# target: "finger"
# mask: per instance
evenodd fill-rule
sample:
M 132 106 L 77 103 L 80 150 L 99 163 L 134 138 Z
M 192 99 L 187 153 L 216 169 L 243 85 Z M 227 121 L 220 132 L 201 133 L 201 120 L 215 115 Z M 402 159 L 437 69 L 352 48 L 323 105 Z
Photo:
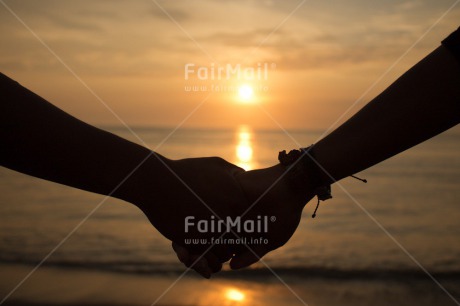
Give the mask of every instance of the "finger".
M 229 170 L 228 168 L 228 173 L 233 177 L 237 177 L 238 175 L 242 175 L 241 174 L 246 172 L 247 171 L 237 166 L 232 165 L 233 167 L 232 166 Z
M 225 160 L 224 159 L 228 172 L 233 176 L 243 173 L 247 171 L 240 167 Z
M 255 247 L 250 250 L 249 249 L 245 252 L 240 253 L 233 257 L 231 261 L 230 262 L 230 266 L 232 270 L 235 270 L 247 267 L 257 262 L 268 252 L 265 248 L 266 247 L 258 246 L 260 247 Z
M 192 255 L 191 258 L 192 263 L 190 267 L 192 269 L 205 278 L 209 279 L 211 276 L 212 272 L 211 268 L 210 268 L 206 258 L 198 256 L 199 255 Z
M 221 254 L 218 256 L 220 263 L 224 263 L 228 261 L 233 257 L 233 253 L 229 251 L 229 252 L 224 253 L 226 254 Z
M 208 252 L 205 256 L 212 273 L 216 273 L 220 271 L 222 268 L 222 264 L 217 256 L 211 252 Z
M 221 244 L 223 245 L 214 245 L 210 253 L 211 253 L 217 258 L 220 263 L 224 263 L 231 259 L 233 257 L 233 253 L 234 253 L 228 246 Z
M 194 261 L 198 261 L 191 268 L 204 277 L 209 278 L 211 273 L 215 273 L 219 272 L 222 268 L 221 260 L 215 255 L 210 252 L 207 253 L 205 257 L 198 260 L 199 256 L 197 255 L 190 255 L 190 252 L 185 248 L 174 242 L 172 244 L 173 249 L 176 253 L 178 259 L 188 267 L 192 265 Z
M 176 254 L 180 262 L 184 263 L 187 267 L 187 265 L 189 262 L 190 258 L 190 254 L 188 250 L 184 247 L 181 246 L 174 242 L 172 242 L 172 247 Z

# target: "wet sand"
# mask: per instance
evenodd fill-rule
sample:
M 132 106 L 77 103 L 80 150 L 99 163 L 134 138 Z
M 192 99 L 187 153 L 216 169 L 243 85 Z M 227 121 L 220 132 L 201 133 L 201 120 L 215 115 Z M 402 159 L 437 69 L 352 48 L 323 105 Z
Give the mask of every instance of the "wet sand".
M 3 305 L 27 305 L 31 306 L 54 305 L 92 305 L 96 306 L 114 305 L 118 306 L 131 305 L 161 305 L 165 306 L 186 305 L 195 305 L 199 306 L 214 305 L 348 305 L 459 305 L 430 279 L 403 277 L 376 279 L 349 279 L 329 277 L 297 277 L 281 275 L 282 282 L 275 276 L 237 278 L 225 273 L 223 277 L 215 277 L 210 280 L 201 279 L 194 276 L 193 271 L 179 279 L 179 275 L 138 275 L 46 267 L 41 267 L 13 293 Z M 17 265 L 0 265 L 0 294 L 3 299 L 30 271 L 34 267 Z M 460 297 L 460 280 L 456 278 L 439 279 L 442 286 L 458 301 Z

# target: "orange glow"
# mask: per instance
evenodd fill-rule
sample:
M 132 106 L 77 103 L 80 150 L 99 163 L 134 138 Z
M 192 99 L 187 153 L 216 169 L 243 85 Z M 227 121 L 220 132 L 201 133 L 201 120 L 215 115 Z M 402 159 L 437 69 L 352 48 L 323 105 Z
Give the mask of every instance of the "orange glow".
M 225 295 L 227 299 L 232 301 L 241 302 L 245 299 L 245 294 L 242 292 L 236 289 L 228 289 Z
M 253 128 L 278 128 L 277 124 L 266 116 L 272 117 L 285 129 L 296 128 L 329 129 L 328 122 L 335 122 L 357 97 L 393 63 L 396 55 L 405 53 L 410 36 L 421 32 L 427 17 L 446 9 L 444 1 L 429 1 L 415 10 L 408 8 L 418 1 L 400 3 L 397 10 L 392 2 L 382 0 L 378 8 L 379 18 L 370 18 L 369 8 L 356 1 L 339 1 L 332 7 L 327 1 L 317 2 L 315 18 L 290 18 L 282 29 L 274 28 L 273 20 L 284 20 L 287 11 L 273 1 L 260 1 L 260 7 L 252 1 L 207 1 L 198 6 L 192 1 L 164 1 L 165 11 L 180 10 L 175 18 L 184 30 L 195 34 L 198 44 L 177 38 L 177 25 L 170 21 L 159 8 L 147 3 L 133 4 L 127 1 L 118 1 L 102 7 L 99 1 L 55 1 L 52 6 L 46 7 L 48 14 L 60 17 L 52 21 L 43 17 L 40 10 L 27 8 L 30 2 L 18 1 L 12 8 L 20 18 L 29 22 L 45 40 L 55 41 L 56 55 L 63 56 L 87 85 L 83 86 L 42 46 L 38 46 L 36 39 L 27 29 L 14 23 L 14 17 L 6 10 L 2 11 L 9 18 L 0 18 L 0 29 L 19 26 L 16 30 L 3 31 L 0 57 L 6 74 L 76 117 L 100 126 L 123 126 L 119 118 L 130 126 L 174 127 L 188 116 L 194 105 L 205 105 L 187 119 L 187 127 L 230 128 L 242 122 L 250 122 Z M 446 36 L 458 27 L 458 18 L 446 18 L 432 35 L 427 35 L 417 50 L 406 55 L 404 62 L 396 66 L 361 99 L 367 101 L 379 93 L 411 66 L 416 63 Z M 136 18 L 138 12 L 144 10 L 145 5 L 156 12 L 148 18 Z M 108 103 L 96 102 L 86 86 Z M 356 37 L 365 37 L 367 42 L 356 47 Z M 85 14 L 86 10 L 93 12 L 104 11 L 104 19 L 97 14 Z M 124 12 L 127 18 L 120 22 L 118 12 Z M 359 21 L 361 26 L 343 27 L 343 23 L 355 25 Z M 246 16 L 235 23 L 234 16 Z M 264 105 L 264 111 L 255 106 Z
M 249 103 L 253 102 L 254 98 L 254 91 L 252 87 L 250 85 L 244 84 L 245 85 L 241 85 L 238 90 L 238 94 L 240 101 L 245 103 Z
M 253 161 L 253 152 L 252 139 L 253 135 L 249 126 L 241 125 L 238 129 L 236 136 L 237 136 L 236 153 L 237 165 L 246 170 L 250 170 L 255 168 L 255 165 Z

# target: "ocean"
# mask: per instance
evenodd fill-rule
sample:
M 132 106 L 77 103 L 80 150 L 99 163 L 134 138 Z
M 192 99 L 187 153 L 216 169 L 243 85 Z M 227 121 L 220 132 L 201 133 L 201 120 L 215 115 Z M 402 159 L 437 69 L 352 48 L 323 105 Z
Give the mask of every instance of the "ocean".
M 314 200 L 306 206 L 299 228 L 288 244 L 265 257 L 265 264 L 281 275 L 287 275 L 296 283 L 303 279 L 317 278 L 321 279 L 370 280 L 412 278 L 430 280 L 430 275 L 435 278 L 460 280 L 460 128 L 456 127 L 430 140 L 357 175 L 368 180 L 367 185 L 350 177 L 333 186 L 333 199 L 321 204 L 318 216 L 312 219 Z M 120 200 L 109 199 L 44 261 L 43 266 L 59 270 L 75 269 L 94 273 L 102 271 L 123 275 L 173 276 L 182 274 L 184 268 L 177 260 L 168 241 L 157 232 L 137 208 Z M 50 253 L 105 197 L 100 196 L 31 177 L 0 167 L 0 274 L 10 266 L 20 265 L 32 268 Z M 306 146 L 318 140 L 323 131 L 305 130 L 257 130 L 245 125 L 232 129 L 180 129 L 171 134 L 172 128 L 134 128 L 135 133 L 152 149 L 172 159 L 206 156 L 219 156 L 248 170 L 277 164 L 278 151 Z M 241 272 L 223 271 L 220 277 L 227 281 L 236 278 L 256 282 L 273 274 L 261 263 Z M 136 142 L 135 138 L 126 129 L 109 127 L 111 132 Z M 433 284 L 433 290 L 442 290 Z

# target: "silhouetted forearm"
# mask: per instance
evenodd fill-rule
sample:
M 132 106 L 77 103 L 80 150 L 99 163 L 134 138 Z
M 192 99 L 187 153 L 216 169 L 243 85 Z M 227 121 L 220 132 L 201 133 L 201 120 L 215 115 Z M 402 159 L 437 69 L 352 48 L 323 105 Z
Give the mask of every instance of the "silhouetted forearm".
M 454 126 L 460 122 L 460 64 L 445 47 L 441 46 L 413 67 L 345 123 L 315 145 L 316 159 L 334 180 L 339 180 L 352 174 L 359 172 L 424 141 Z M 325 179 L 330 180 L 330 176 L 326 175 Z
M 112 134 L 89 125 L 71 116 L 5 76 L 0 74 L 0 138 L 1 142 L 0 157 L 0 162 L 2 166 L 37 177 L 85 190 L 101 194 L 108 195 L 150 154 L 149 150 Z M 154 186 L 157 177 L 161 177 L 165 169 L 155 157 L 151 156 L 148 163 L 144 163 L 138 171 L 144 171 L 147 167 Z M 126 183 L 112 195 L 127 200 L 125 190 L 130 186 Z

